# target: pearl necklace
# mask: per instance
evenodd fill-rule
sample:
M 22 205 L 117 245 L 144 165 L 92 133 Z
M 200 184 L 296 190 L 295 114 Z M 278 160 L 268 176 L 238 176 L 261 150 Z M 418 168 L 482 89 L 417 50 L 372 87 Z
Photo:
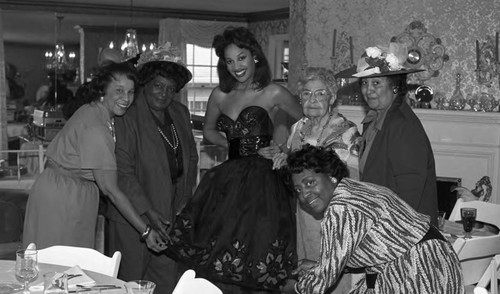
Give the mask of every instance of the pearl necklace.
M 172 144 L 167 137 L 162 131 L 160 127 L 158 126 L 157 125 L 157 129 L 163 138 L 174 151 L 176 153 L 179 145 L 179 141 L 178 138 L 174 124 L 171 124 L 170 127 L 171 128 L 174 139 L 174 143 Z
M 324 132 L 325 130 L 328 126 L 333 115 L 334 114 L 330 112 L 327 120 L 323 126 L 319 135 L 316 141 L 316 146 L 319 146 L 321 140 Z M 312 131 L 312 122 L 310 119 L 310 123 L 306 131 L 304 132 L 303 133 L 301 128 L 301 131 L 299 133 L 300 135 L 300 139 L 303 146 L 304 144 L 306 135 L 311 135 Z M 306 125 L 304 124 L 302 128 Z

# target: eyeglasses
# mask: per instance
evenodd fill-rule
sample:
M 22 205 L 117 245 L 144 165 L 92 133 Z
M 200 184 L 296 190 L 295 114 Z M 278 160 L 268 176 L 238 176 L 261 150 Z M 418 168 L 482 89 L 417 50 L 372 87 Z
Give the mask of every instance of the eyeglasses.
M 329 94 L 328 90 L 324 89 L 317 89 L 319 90 L 315 90 L 314 92 L 310 90 L 304 90 L 300 92 L 300 95 L 301 99 L 306 100 L 311 100 L 312 97 L 316 97 L 315 98 L 318 102 L 327 100 L 329 98 Z
M 157 82 L 153 84 L 155 90 L 168 93 L 168 94 L 172 94 L 176 93 L 176 88 L 175 86 L 165 85 Z

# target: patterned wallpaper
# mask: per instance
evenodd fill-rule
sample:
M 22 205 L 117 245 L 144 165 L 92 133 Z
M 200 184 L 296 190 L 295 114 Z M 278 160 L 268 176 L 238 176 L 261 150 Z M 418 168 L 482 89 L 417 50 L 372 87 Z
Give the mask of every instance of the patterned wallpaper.
M 257 40 L 261 46 L 264 52 L 266 53 L 268 49 L 269 40 L 269 35 L 284 34 L 289 34 L 289 19 L 281 19 L 279 20 L 265 21 L 253 22 L 249 23 L 248 26 L 249 30 L 254 34 Z
M 408 24 L 415 20 L 421 20 L 426 27 L 428 32 L 441 39 L 450 58 L 444 65 L 438 77 L 434 77 L 424 83 L 437 91 L 444 92 L 447 97 L 451 96 L 455 87 L 455 73 L 461 73 L 462 77 L 461 87 L 464 95 L 484 91 L 495 95 L 498 100 L 500 97 L 498 77 L 491 88 L 478 85 L 475 78 L 475 39 L 485 40 L 486 35 L 494 35 L 496 31 L 500 31 L 500 0 L 478 0 L 474 1 L 464 0 L 424 0 L 420 1 L 408 0 L 335 0 L 290 0 L 291 64 L 290 75 L 298 74 L 297 68 L 304 66 L 299 53 L 293 53 L 294 48 L 305 45 L 305 61 L 312 66 L 321 66 L 330 65 L 330 59 L 332 50 L 333 30 L 337 28 L 337 32 L 345 31 L 353 37 L 355 63 L 366 47 L 374 45 L 387 45 L 392 37 L 402 33 Z M 304 23 L 304 28 L 299 30 L 295 24 Z

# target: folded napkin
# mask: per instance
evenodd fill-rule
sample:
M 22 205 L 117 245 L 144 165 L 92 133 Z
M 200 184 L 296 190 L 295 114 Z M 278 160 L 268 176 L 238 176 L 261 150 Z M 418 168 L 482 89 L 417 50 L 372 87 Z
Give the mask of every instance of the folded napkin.
M 85 287 L 89 287 L 93 286 L 97 283 L 91 278 L 77 265 L 76 265 L 71 268 L 63 272 L 63 273 L 67 274 L 68 278 L 68 289 L 69 291 L 77 289 L 77 284 Z M 42 278 L 42 281 L 31 286 L 30 291 L 44 291 L 44 281 Z M 59 274 L 62 275 L 62 273 Z
M 88 287 L 94 286 L 97 282 L 91 278 L 77 265 L 76 265 L 71 268 L 65 271 L 65 272 L 68 276 L 68 290 L 75 290 L 77 287 L 77 285 Z

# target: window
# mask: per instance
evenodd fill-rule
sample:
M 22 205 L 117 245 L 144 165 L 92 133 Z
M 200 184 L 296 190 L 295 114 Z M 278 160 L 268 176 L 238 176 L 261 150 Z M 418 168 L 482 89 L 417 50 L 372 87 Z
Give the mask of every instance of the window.
M 193 78 L 187 85 L 188 98 L 188 107 L 191 113 L 204 116 L 209 96 L 213 89 L 218 85 L 219 81 L 217 73 L 217 65 L 218 59 L 213 48 L 208 48 L 202 47 L 192 44 L 186 44 L 186 62 L 188 69 L 192 72 Z
M 288 77 L 289 48 L 288 34 L 282 34 L 278 35 L 270 35 L 269 38 L 268 54 L 267 55 L 269 62 L 273 78 L 276 81 L 280 80 L 282 81 L 286 81 Z

